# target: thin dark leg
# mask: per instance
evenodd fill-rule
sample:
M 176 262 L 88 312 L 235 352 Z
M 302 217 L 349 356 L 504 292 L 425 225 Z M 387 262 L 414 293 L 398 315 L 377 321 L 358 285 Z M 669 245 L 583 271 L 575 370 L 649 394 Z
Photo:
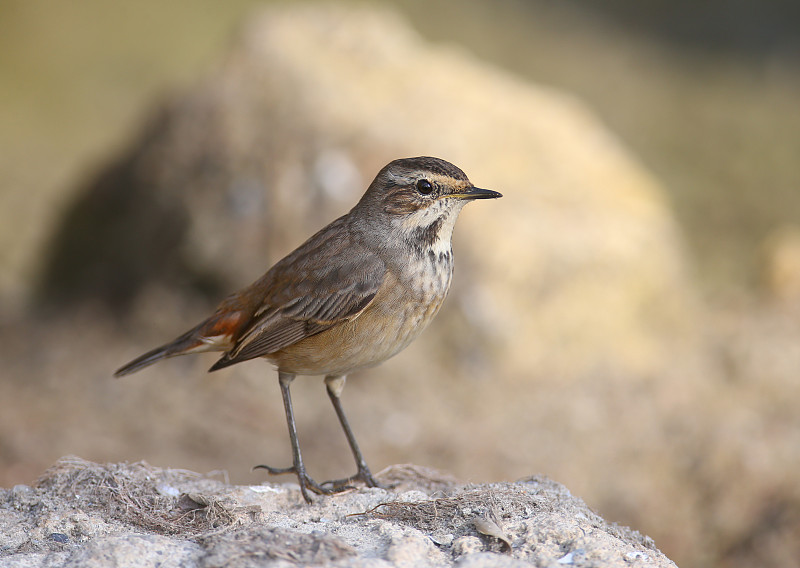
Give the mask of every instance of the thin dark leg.
M 257 465 L 254 469 L 265 469 L 272 475 L 295 473 L 298 478 L 302 494 L 306 502 L 313 503 L 308 491 L 313 491 L 318 494 L 330 494 L 331 491 L 322 487 L 311 479 L 306 473 L 300 450 L 290 392 L 290 385 L 296 376 L 288 373 L 279 372 L 279 380 L 286 416 L 293 456 L 293 466 L 286 468 L 275 468 L 264 465 Z
M 348 487 L 352 482 L 360 480 L 370 487 L 381 487 L 373 477 L 368 467 L 350 426 L 343 409 L 340 398 L 345 384 L 345 376 L 326 376 L 325 381 L 328 394 L 341 425 L 353 454 L 358 470 L 356 474 L 349 478 L 325 482 L 323 485 L 331 484 L 333 490 L 342 489 Z

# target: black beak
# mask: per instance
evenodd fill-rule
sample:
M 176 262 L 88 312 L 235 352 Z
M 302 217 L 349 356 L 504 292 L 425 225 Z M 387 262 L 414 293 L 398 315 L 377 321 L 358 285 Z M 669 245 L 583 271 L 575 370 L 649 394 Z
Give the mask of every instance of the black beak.
M 445 197 L 467 200 L 484 199 L 493 199 L 502 197 L 501 193 L 491 190 L 479 188 L 473 186 L 459 193 L 456 193 L 445 195 Z

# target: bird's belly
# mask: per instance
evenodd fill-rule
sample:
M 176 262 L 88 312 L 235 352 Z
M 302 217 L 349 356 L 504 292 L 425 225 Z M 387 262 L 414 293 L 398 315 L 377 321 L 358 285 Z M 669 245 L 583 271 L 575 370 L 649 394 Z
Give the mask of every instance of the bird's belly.
M 325 331 L 307 338 L 268 357 L 280 371 L 303 375 L 345 375 L 355 370 L 376 365 L 401 351 L 423 331 L 439 310 L 447 293 L 450 278 L 448 273 L 445 278 L 438 279 L 422 289 L 411 291 L 406 285 L 384 286 L 372 303 L 356 318 L 339 324 Z

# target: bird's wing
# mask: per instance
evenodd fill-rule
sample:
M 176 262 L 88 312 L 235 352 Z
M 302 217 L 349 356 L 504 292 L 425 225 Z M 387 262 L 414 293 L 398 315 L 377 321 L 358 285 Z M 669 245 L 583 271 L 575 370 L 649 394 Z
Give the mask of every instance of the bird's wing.
M 213 366 L 213 370 L 278 351 L 303 339 L 321 332 L 340 322 L 355 318 L 371 303 L 384 279 L 386 270 L 382 260 L 359 243 L 339 224 L 339 230 L 335 230 L 341 219 L 315 235 L 294 252 L 275 265 L 264 277 L 241 293 L 263 298 L 250 322 L 236 340 L 232 349 Z

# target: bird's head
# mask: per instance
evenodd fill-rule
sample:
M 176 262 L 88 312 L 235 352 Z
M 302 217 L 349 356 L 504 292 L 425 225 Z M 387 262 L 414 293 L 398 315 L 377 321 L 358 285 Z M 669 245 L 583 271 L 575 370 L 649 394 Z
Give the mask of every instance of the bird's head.
M 399 231 L 409 242 L 421 239 L 432 244 L 438 240 L 449 245 L 454 224 L 459 212 L 466 203 L 473 200 L 498 198 L 503 195 L 495 191 L 475 187 L 460 168 L 442 159 L 431 157 L 416 157 L 395 160 L 386 165 L 378 174 L 356 207 L 363 210 L 374 220 L 388 221 L 395 231 Z

